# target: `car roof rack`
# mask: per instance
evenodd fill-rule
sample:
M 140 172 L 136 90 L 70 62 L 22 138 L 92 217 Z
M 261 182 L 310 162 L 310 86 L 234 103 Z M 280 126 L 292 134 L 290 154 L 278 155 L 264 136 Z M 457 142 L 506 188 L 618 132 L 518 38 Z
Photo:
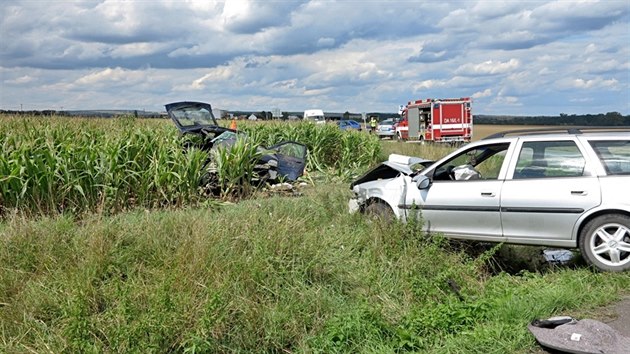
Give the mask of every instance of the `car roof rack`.
M 568 127 L 538 128 L 511 130 L 495 133 L 483 138 L 482 140 L 504 137 L 508 135 L 519 135 L 530 134 L 534 135 L 541 134 L 582 134 L 588 132 L 624 131 L 630 131 L 630 126 L 570 126 Z

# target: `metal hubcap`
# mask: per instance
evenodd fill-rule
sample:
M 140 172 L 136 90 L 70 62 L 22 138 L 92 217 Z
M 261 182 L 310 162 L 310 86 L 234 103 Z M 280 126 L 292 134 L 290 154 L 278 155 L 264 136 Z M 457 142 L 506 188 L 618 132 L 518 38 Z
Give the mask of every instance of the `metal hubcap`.
M 600 262 L 609 266 L 622 266 L 630 262 L 630 229 L 623 225 L 616 223 L 612 223 L 603 225 L 595 231 L 590 241 L 590 248 L 595 258 Z

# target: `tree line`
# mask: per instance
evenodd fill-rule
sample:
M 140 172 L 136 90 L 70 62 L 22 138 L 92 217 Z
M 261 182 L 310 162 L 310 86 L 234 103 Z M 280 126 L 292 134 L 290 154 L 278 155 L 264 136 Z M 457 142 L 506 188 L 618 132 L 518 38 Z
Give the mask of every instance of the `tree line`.
M 585 126 L 630 126 L 630 115 L 625 116 L 618 112 L 607 112 L 609 113 L 591 114 L 580 114 L 582 115 L 560 113 L 560 116 L 500 116 L 478 115 L 474 116 L 475 123 L 480 124 L 509 125 L 562 125 Z

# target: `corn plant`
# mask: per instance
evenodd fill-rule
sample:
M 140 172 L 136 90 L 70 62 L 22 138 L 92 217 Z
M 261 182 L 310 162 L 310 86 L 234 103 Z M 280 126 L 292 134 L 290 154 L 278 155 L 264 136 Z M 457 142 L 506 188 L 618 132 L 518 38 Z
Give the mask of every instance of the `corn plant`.
M 112 131 L 73 126 L 67 121 L 53 122 L 25 122 L 22 127 L 14 123 L 15 130 L 0 129 L 0 143 L 2 147 L 0 154 L 0 209 L 16 209 L 38 213 L 102 211 L 113 212 L 137 206 L 147 207 L 180 206 L 195 202 L 199 196 L 198 187 L 203 165 L 207 157 L 206 153 L 192 149 L 182 156 L 181 141 L 174 131 L 169 131 L 163 127 L 153 128 L 131 126 L 117 127 Z M 114 124 L 123 124 L 117 120 Z
M 256 142 L 269 146 L 285 140 L 297 141 L 307 145 L 308 152 L 307 170 L 325 172 L 345 170 L 372 164 L 378 160 L 381 153 L 381 146 L 379 140 L 375 136 L 359 132 L 343 132 L 333 125 L 317 125 L 310 123 L 274 123 L 246 125 L 241 128 Z
M 252 189 L 252 184 L 261 177 L 257 175 L 255 168 L 262 154 L 259 150 L 257 145 L 251 140 L 239 136 L 231 147 L 219 147 L 212 151 L 213 155 L 212 160 L 216 167 L 216 172 L 221 192 L 224 197 L 240 197 L 251 194 Z
M 162 120 L 142 120 L 130 118 L 114 119 L 89 119 L 58 117 L 41 118 L 1 116 L 0 124 L 0 215 L 12 209 L 34 214 L 100 212 L 111 213 L 136 207 L 152 208 L 165 207 L 177 207 L 195 203 L 206 197 L 199 188 L 208 158 L 207 152 L 192 148 L 183 153 L 182 145 L 186 143 L 169 122 Z M 308 123 L 266 122 L 262 124 L 249 124 L 239 127 L 247 133 L 247 139 L 239 140 L 232 149 L 219 151 L 213 158 L 220 183 L 220 194 L 224 197 L 244 197 L 253 191 L 252 183 L 261 177 L 255 175 L 254 166 L 260 155 L 256 149 L 260 144 L 270 146 L 285 140 L 299 141 L 308 147 L 307 170 L 317 171 L 346 180 L 356 171 L 379 160 L 381 146 L 377 138 L 368 134 L 344 132 L 332 125 L 316 125 Z

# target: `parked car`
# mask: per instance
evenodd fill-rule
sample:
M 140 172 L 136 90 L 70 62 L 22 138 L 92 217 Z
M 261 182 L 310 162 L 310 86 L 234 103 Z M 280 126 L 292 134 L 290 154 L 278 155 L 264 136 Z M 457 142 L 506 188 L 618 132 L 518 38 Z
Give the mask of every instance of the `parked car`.
M 378 124 L 377 127 L 376 132 L 379 138 L 383 138 L 387 137 L 392 138 L 392 139 L 396 137 L 396 132 L 395 123 L 396 123 L 394 119 L 386 119 Z
M 630 128 L 571 128 L 562 130 L 527 130 L 499 133 L 482 140 L 464 146 L 434 163 L 403 156 L 395 155 L 351 184 L 354 195 L 349 204 L 351 212 L 359 211 L 386 218 L 395 217 L 403 221 L 422 217 L 425 231 L 441 234 L 450 238 L 579 249 L 588 263 L 603 271 L 625 271 L 630 269 Z
M 352 130 L 361 131 L 362 129 L 361 124 L 353 120 L 341 120 L 336 122 L 337 126 L 342 130 Z
M 220 147 L 230 148 L 239 136 L 247 137 L 244 133 L 231 129 L 219 126 L 212 112 L 211 104 L 199 102 L 177 102 L 165 105 L 169 116 L 182 135 L 193 135 L 198 138 L 194 144 L 190 139 L 186 149 L 192 145 L 208 152 L 208 160 L 204 169 L 211 174 L 216 171 L 212 167 L 210 150 Z M 281 178 L 290 181 L 296 180 L 303 174 L 306 163 L 307 148 L 303 144 L 292 141 L 285 141 L 271 147 L 258 146 L 261 156 L 256 166 L 256 171 L 261 181 L 273 182 Z M 211 176 L 205 176 L 203 181 L 214 180 Z

